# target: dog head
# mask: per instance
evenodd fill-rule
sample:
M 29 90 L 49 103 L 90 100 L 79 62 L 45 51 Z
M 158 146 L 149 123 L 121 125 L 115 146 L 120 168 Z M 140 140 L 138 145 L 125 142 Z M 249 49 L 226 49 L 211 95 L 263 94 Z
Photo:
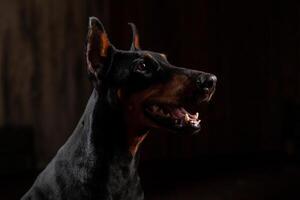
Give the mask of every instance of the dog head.
M 131 24 L 133 35 L 132 44 L 130 50 L 120 50 L 114 47 L 110 42 L 102 24 L 96 17 L 90 17 L 86 54 L 88 70 L 93 84 L 100 95 L 109 102 L 112 109 L 117 109 L 123 115 L 123 119 L 137 130 L 144 130 L 154 128 L 160 128 L 182 133 L 197 133 L 200 129 L 201 105 L 210 100 L 215 90 L 217 78 L 212 74 L 200 71 L 177 67 L 169 63 L 166 56 L 160 53 L 140 49 L 139 38 L 135 26 Z

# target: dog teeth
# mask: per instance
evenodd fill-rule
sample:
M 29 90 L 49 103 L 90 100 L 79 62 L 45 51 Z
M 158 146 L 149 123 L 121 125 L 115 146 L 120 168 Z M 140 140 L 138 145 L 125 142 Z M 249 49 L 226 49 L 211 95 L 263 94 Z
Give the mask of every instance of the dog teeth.
M 198 126 L 201 121 L 202 120 L 194 120 L 189 122 L 191 123 L 191 124 L 195 126 Z
M 175 124 L 178 124 L 180 121 L 181 125 L 184 121 L 186 124 L 190 124 L 194 126 L 198 126 L 201 121 L 201 120 L 198 119 L 199 115 L 199 113 L 197 112 L 193 115 L 189 113 L 183 108 L 179 108 L 179 111 L 175 109 L 171 113 L 157 105 L 153 105 L 151 108 L 152 111 L 155 115 L 164 117 L 169 118 L 175 118 Z
M 199 115 L 198 111 L 197 113 L 193 115 L 191 113 L 190 118 L 193 120 L 197 120 L 199 116 Z
M 183 121 L 179 119 L 177 119 L 174 121 L 176 126 L 182 127 L 183 125 Z
M 198 126 L 201 121 L 201 120 L 198 119 L 199 115 L 198 111 L 195 115 L 188 116 L 190 115 L 187 113 L 185 113 L 184 118 L 184 120 L 185 122 L 190 124 L 194 126 Z
M 155 112 L 160 108 L 156 105 L 152 106 L 153 111 Z
M 164 115 L 164 113 L 162 109 L 159 109 L 158 113 L 162 115 Z
M 190 118 L 188 114 L 186 112 L 185 116 L 185 120 L 186 122 L 190 121 Z
M 171 114 L 167 111 L 157 105 L 153 105 L 151 108 L 151 111 L 157 115 L 160 115 L 166 117 L 171 117 Z

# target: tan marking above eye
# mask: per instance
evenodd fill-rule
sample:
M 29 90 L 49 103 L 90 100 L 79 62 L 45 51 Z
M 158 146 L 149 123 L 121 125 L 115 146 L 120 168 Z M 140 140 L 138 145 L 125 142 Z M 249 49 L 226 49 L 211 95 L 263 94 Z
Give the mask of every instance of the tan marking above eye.
M 160 53 L 160 56 L 167 60 L 167 58 L 166 54 Z
M 118 89 L 117 91 L 117 95 L 120 100 L 122 96 L 122 92 L 121 89 Z
M 152 55 L 148 53 L 145 53 L 144 57 L 147 57 L 151 59 L 154 59 Z

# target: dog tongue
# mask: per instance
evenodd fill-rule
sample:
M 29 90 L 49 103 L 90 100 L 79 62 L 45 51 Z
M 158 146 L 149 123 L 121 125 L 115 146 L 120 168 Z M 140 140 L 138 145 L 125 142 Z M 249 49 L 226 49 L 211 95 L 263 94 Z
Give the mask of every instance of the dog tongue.
M 180 119 L 185 118 L 185 117 L 187 114 L 189 118 L 195 120 L 199 119 L 198 118 L 198 113 L 194 114 L 196 115 L 191 114 L 182 107 L 178 108 L 176 108 L 172 110 L 172 116 L 175 118 Z
M 176 109 L 172 110 L 172 117 L 177 118 L 175 119 L 180 119 L 184 117 L 185 116 L 185 112 L 183 112 L 181 108 L 174 108 Z

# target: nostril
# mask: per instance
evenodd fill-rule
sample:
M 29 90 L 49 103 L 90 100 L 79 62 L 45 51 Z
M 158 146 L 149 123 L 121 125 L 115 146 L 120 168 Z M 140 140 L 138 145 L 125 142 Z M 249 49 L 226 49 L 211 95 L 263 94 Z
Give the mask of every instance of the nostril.
M 215 87 L 217 81 L 217 77 L 214 75 L 213 75 L 209 74 L 211 75 L 201 76 L 197 79 L 197 84 L 199 88 L 204 90 L 207 91 L 213 88 L 214 87 Z
M 215 86 L 216 80 L 217 80 L 216 76 L 212 75 L 210 75 L 206 80 L 203 85 L 204 88 L 208 88 L 209 89 Z

